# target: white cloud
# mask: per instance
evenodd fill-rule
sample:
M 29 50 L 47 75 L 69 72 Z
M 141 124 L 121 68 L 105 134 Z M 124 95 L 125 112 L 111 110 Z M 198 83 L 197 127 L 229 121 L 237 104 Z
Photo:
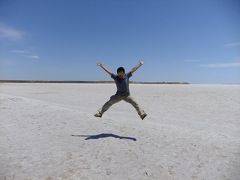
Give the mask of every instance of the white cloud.
M 34 59 L 39 59 L 40 57 L 36 55 L 31 55 L 27 57 Z
M 40 59 L 40 57 L 34 53 L 30 51 L 26 50 L 11 50 L 12 53 L 20 54 L 20 55 L 33 59 Z
M 234 42 L 232 43 L 228 43 L 223 46 L 227 47 L 233 47 L 240 46 L 240 42 Z
M 236 67 L 240 67 L 240 62 L 236 62 L 234 63 L 222 63 L 210 64 L 206 64 L 200 65 L 201 67 L 214 68 L 229 68 Z
M 4 24 L 0 23 L 0 39 L 15 40 L 19 40 L 23 38 L 24 33 L 18 30 L 11 27 L 7 26 Z

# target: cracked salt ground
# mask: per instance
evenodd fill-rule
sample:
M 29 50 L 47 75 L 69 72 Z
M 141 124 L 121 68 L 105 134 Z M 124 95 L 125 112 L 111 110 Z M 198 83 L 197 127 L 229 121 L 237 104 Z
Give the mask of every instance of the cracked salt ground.
M 92 85 L 84 84 L 15 84 L 1 84 L 0 96 L 0 179 L 49 179 L 102 179 L 106 180 L 114 179 L 118 180 L 127 179 L 178 179 L 182 180 L 193 179 L 215 179 L 222 180 L 229 179 L 237 180 L 240 176 L 240 124 L 239 120 L 240 114 L 240 86 L 212 85 L 139 85 L 131 84 L 131 92 L 149 115 L 144 121 L 140 120 L 134 109 L 128 104 L 122 102 L 113 106 L 101 119 L 94 118 L 93 114 L 114 92 L 114 84 L 96 84 Z

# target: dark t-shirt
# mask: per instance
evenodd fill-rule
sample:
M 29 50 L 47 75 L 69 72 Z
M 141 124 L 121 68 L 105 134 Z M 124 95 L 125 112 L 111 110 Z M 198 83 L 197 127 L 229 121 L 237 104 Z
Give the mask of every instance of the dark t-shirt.
M 111 76 L 112 80 L 113 78 L 117 87 L 117 90 L 116 95 L 125 96 L 126 96 L 130 95 L 129 86 L 129 79 L 132 75 L 132 73 L 130 72 L 126 74 L 125 73 L 125 77 L 124 79 L 120 79 L 117 75 L 113 74 Z

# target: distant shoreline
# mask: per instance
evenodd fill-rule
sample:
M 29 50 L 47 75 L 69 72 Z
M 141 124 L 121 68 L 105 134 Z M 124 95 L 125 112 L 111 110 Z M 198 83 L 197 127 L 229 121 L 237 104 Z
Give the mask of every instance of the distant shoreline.
M 65 81 L 49 80 L 51 81 L 43 80 L 0 80 L 0 83 L 114 83 L 114 81 Z M 144 82 L 130 81 L 130 83 L 135 84 L 191 84 L 187 82 L 163 82 L 165 81 L 161 82 Z

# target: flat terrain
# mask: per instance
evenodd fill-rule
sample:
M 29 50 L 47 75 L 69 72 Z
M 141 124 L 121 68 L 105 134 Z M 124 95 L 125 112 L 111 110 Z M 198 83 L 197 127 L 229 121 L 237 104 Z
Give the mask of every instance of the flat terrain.
M 143 122 L 138 116 L 134 108 L 126 102 L 121 102 L 111 107 L 100 120 L 92 115 L 114 94 L 116 89 L 114 84 L 74 84 L 0 83 L 0 180 L 42 179 L 49 180 L 61 179 L 100 180 L 143 180 L 148 179 L 169 180 L 239 180 L 240 174 L 240 86 L 234 85 L 150 85 L 130 84 L 131 94 L 149 115 Z

